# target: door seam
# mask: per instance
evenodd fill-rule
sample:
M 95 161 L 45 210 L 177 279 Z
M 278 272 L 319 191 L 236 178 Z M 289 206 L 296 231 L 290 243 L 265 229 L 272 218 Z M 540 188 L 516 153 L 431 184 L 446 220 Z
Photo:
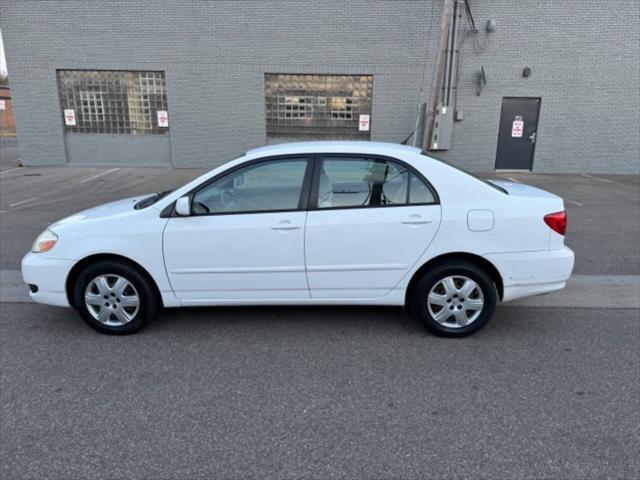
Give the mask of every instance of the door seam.
M 309 294 L 309 298 L 313 298 L 311 292 L 308 274 L 307 263 L 306 241 L 307 231 L 308 210 L 305 213 L 304 225 L 303 234 L 303 253 L 304 267 L 305 277 L 307 285 L 307 289 Z

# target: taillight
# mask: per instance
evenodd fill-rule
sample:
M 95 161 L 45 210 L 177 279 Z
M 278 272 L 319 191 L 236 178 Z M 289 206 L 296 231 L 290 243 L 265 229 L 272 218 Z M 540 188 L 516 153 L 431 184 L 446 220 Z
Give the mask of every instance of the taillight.
M 566 231 L 567 223 L 567 217 L 565 211 L 558 212 L 549 214 L 544 217 L 544 221 L 550 228 L 556 232 L 561 235 L 565 235 Z

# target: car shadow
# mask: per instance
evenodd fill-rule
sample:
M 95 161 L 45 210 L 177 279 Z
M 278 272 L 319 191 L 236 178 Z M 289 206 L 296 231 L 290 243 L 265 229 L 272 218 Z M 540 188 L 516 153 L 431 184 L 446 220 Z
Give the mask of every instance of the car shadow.
M 263 331 L 266 325 L 271 329 L 314 331 L 319 334 L 346 328 L 358 330 L 399 330 L 412 334 L 426 334 L 423 326 L 408 313 L 397 307 L 377 306 L 373 307 L 353 306 L 262 306 L 243 307 L 195 307 L 163 309 L 156 320 L 146 327 L 144 331 L 165 331 L 185 328 L 206 330 L 217 329 L 223 330 L 240 328 L 244 331 Z

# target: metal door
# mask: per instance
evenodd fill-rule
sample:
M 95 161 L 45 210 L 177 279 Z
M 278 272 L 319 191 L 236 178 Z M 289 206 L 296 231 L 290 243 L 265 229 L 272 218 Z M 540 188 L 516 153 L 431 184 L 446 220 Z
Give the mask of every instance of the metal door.
M 541 98 L 503 97 L 495 169 L 514 169 L 531 170 L 533 162 L 540 105 Z

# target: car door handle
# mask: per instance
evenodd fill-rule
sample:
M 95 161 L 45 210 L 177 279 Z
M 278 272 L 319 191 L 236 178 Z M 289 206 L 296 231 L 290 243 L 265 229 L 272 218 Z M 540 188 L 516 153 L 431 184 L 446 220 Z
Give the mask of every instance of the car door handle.
M 401 223 L 406 224 L 422 224 L 431 223 L 433 219 L 416 214 L 414 214 L 401 220 Z
M 277 230 L 289 230 L 300 229 L 302 225 L 296 224 L 295 224 L 287 220 L 284 220 L 279 222 L 271 227 L 272 229 Z

